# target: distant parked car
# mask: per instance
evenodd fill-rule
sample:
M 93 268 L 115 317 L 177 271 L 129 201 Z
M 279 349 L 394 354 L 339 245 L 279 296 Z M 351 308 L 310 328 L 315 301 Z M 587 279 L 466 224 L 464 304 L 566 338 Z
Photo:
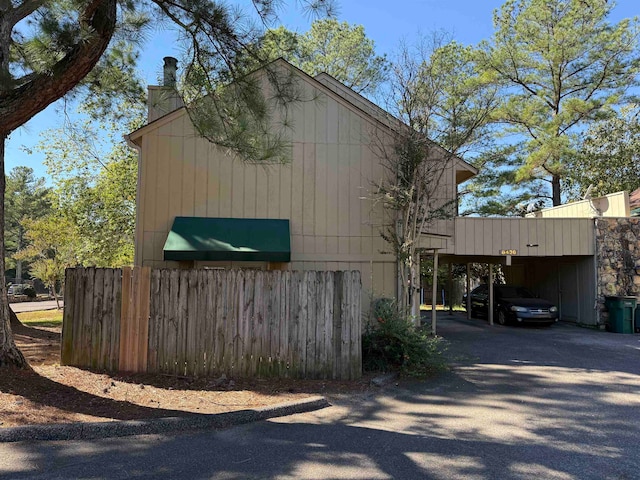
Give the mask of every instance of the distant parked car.
M 37 294 L 33 286 L 29 284 L 13 284 L 8 287 L 7 292 L 10 295 L 25 295 L 31 298 L 36 298 Z
M 494 285 L 494 313 L 497 323 L 504 325 L 509 322 L 545 324 L 550 325 L 558 321 L 558 309 L 552 302 L 537 297 L 524 287 L 508 285 Z M 471 291 L 471 315 L 488 314 L 489 294 L 487 285 L 481 285 Z M 466 305 L 466 293 L 463 297 L 463 305 Z

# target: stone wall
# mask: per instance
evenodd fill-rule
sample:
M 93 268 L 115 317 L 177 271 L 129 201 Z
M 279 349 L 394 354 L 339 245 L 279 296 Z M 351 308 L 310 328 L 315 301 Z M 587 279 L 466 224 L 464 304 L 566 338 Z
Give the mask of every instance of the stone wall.
M 604 307 L 605 296 L 629 296 L 640 297 L 640 266 L 640 217 L 630 218 L 599 218 L 595 220 L 597 285 L 597 298 L 598 323 L 602 325 L 607 321 L 608 315 Z

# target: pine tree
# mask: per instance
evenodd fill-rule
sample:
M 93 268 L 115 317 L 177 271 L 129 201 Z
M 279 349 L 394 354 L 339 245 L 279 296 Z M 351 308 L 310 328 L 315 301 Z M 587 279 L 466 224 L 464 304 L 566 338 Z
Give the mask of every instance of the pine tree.
M 70 92 L 82 87 L 89 91 L 96 88 L 105 94 L 112 85 L 112 93 L 117 96 L 122 82 L 127 86 L 126 71 L 130 63 L 118 64 L 117 59 L 136 60 L 117 53 L 127 52 L 126 46 L 139 39 L 149 23 L 171 22 L 178 27 L 188 45 L 185 78 L 192 99 L 208 99 L 208 104 L 192 115 L 201 134 L 210 140 L 222 143 L 250 160 L 263 159 L 275 155 L 278 142 L 267 141 L 264 135 L 268 111 L 258 89 L 242 68 L 246 55 L 259 55 L 251 45 L 257 45 L 266 25 L 274 19 L 278 2 L 274 0 L 252 0 L 248 8 L 260 20 L 256 23 L 236 5 L 210 0 L 182 0 L 174 1 L 154 0 L 150 2 L 106 0 L 80 1 L 0 0 L 0 233 L 0 272 L 5 272 L 4 249 L 4 199 L 6 180 L 4 172 L 5 142 L 9 134 L 51 104 Z M 10 327 L 6 287 L 3 280 L 0 284 L 0 366 L 27 366 L 24 358 L 15 345 Z M 302 4 L 312 10 L 331 9 L 331 0 L 307 0 Z M 269 76 L 284 103 L 292 97 L 284 94 L 276 76 Z M 110 96 L 106 93 L 104 106 L 108 109 Z M 205 121 L 213 112 L 219 119 Z M 100 75 L 92 74 L 97 68 Z
M 638 26 L 636 19 L 627 19 L 612 25 L 607 19 L 615 3 L 601 0 L 508 0 L 494 15 L 495 32 L 491 41 L 483 44 L 479 60 L 486 74 L 502 87 L 505 101 L 495 118 L 509 127 L 509 131 L 522 139 L 516 155 L 515 181 L 541 180 L 552 188 L 550 195 L 553 205 L 560 205 L 563 196 L 562 183 L 567 174 L 567 161 L 575 155 L 576 135 L 590 122 L 612 113 L 611 107 L 620 101 L 631 86 L 636 85 L 640 64 L 640 57 L 637 50 Z

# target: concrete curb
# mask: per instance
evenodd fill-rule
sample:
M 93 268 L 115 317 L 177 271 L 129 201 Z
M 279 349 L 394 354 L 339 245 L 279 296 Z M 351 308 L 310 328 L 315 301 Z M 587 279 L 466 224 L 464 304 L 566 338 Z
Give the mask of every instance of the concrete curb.
M 312 411 L 331 406 L 324 397 L 316 396 L 307 399 L 249 410 L 244 410 L 214 414 L 190 414 L 180 417 L 168 417 L 144 420 L 137 420 L 40 425 L 0 428 L 0 442 L 41 441 L 95 439 L 102 438 L 149 434 L 159 434 L 202 429 L 219 429 L 267 419 Z

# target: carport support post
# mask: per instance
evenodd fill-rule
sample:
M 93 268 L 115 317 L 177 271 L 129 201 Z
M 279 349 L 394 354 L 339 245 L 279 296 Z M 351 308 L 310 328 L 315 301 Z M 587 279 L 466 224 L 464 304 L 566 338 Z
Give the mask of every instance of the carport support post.
M 467 263 L 466 268 L 466 291 L 467 295 L 466 299 L 466 303 L 467 319 L 470 320 L 471 318 L 471 306 L 470 287 L 471 265 L 470 263 Z
M 489 277 L 488 282 L 489 302 L 488 315 L 489 325 L 493 326 L 494 304 L 494 285 L 493 274 L 493 264 L 489 263 L 488 266 Z
M 437 295 L 438 261 L 438 250 L 436 249 L 434 250 L 433 265 L 432 292 L 432 302 L 431 321 L 432 333 L 435 337 L 436 333 L 436 311 Z
M 415 324 L 419 326 L 420 324 L 420 281 L 421 277 L 420 273 L 421 269 L 420 261 L 421 261 L 420 253 L 416 251 L 414 258 L 414 265 L 411 271 L 411 315 Z
M 453 315 L 453 292 L 452 267 L 452 263 L 450 260 L 448 263 L 448 276 L 447 297 L 449 305 L 449 315 Z

